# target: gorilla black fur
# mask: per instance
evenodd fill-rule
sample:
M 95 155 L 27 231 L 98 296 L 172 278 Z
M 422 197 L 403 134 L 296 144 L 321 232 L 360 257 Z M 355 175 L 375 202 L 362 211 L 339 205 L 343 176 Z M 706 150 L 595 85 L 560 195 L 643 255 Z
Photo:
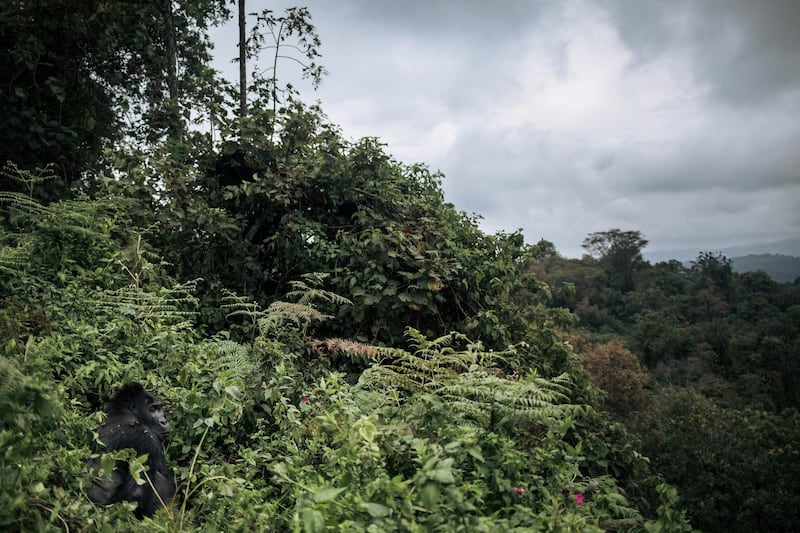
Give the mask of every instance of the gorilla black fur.
M 248 164 L 246 160 L 246 154 L 242 149 L 237 149 L 232 153 L 224 154 L 219 157 L 215 164 L 215 170 L 221 186 L 236 186 L 240 185 L 246 181 L 253 182 L 257 170 Z
M 171 430 L 165 415 L 164 404 L 137 383 L 128 383 L 113 396 L 106 410 L 107 420 L 98 430 L 99 439 L 105 446 L 104 451 L 115 451 L 130 448 L 135 450 L 137 456 L 147 454 L 148 475 L 156 491 L 147 482 L 139 486 L 130 474 L 128 462 L 118 460 L 110 477 L 101 477 L 95 480 L 87 492 L 90 499 L 97 503 L 111 503 L 123 501 L 137 502 L 136 517 L 152 516 L 157 509 L 171 500 L 176 492 L 172 472 L 166 467 L 162 444 Z M 93 458 L 90 462 L 90 468 L 100 469 L 100 458 Z

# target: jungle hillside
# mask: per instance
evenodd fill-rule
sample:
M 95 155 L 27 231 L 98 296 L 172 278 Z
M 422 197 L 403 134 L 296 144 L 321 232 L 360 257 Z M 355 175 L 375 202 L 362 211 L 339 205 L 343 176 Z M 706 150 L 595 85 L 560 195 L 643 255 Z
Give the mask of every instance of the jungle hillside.
M 397 161 L 377 137 L 352 140 L 280 75 L 296 68 L 315 85 L 324 82 L 323 43 L 306 8 L 262 12 L 242 36 L 239 80 L 225 80 L 211 66 L 210 29 L 242 14 L 224 0 L 111 1 L 11 0 L 0 5 L 0 502 L 0 529 L 7 531 L 451 531 L 472 532 L 545 531 L 793 531 L 800 522 L 800 500 L 794 482 L 800 475 L 800 285 L 776 282 L 763 272 L 737 272 L 728 257 L 704 251 L 689 266 L 673 261 L 651 264 L 641 257 L 648 240 L 639 231 L 615 229 L 587 235 L 582 259 L 565 259 L 547 240 L 529 244 L 521 232 L 485 233 L 477 217 L 445 201 L 441 175 L 422 163 Z M 177 497 L 152 517 L 137 519 L 133 503 L 95 504 L 88 496 L 105 405 L 116 390 L 134 380 L 164 401 L 172 430 L 164 451 L 177 485 Z M 144 484 L 143 458 L 127 456 L 132 474 Z M 279 66 L 260 74 L 251 66 L 260 59 Z

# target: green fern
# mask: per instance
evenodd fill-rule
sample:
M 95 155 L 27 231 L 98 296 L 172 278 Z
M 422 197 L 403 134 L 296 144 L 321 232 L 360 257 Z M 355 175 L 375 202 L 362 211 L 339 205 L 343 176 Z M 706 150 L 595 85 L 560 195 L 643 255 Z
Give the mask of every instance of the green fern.
M 229 310 L 228 317 L 241 316 L 249 318 L 257 325 L 261 336 L 265 337 L 275 333 L 285 327 L 292 325 L 304 334 L 312 323 L 332 318 L 332 315 L 325 314 L 317 309 L 318 301 L 336 305 L 351 305 L 350 300 L 334 293 L 320 288 L 327 274 L 317 273 L 304 274 L 301 280 L 290 282 L 293 289 L 285 297 L 296 301 L 277 301 L 270 304 L 264 311 L 258 303 L 249 301 L 229 291 L 225 292 L 223 308 Z
M 263 337 L 275 332 L 290 323 L 296 325 L 301 331 L 305 332 L 308 326 L 314 322 L 326 320 L 333 317 L 321 312 L 311 305 L 280 301 L 271 303 L 263 316 L 258 321 L 259 332 Z
M 64 200 L 45 205 L 22 193 L 9 191 L 0 191 L 0 205 L 5 205 L 12 216 L 12 220 L 18 226 L 30 228 L 35 226 L 44 227 L 52 226 L 65 233 L 73 233 L 84 237 L 101 238 L 105 236 L 105 231 L 128 200 L 114 197 L 93 200 L 88 198 L 81 198 L 77 200 Z
M 22 193 L 10 191 L 0 191 L 0 204 L 8 205 L 10 210 L 16 214 L 23 214 L 40 216 L 49 216 L 53 213 L 51 209 L 28 196 Z
M 32 197 L 34 188 L 45 181 L 54 180 L 57 176 L 54 170 L 54 165 L 50 164 L 43 168 L 39 168 L 32 170 L 28 170 L 20 169 L 13 161 L 7 161 L 0 172 L 5 177 L 23 186 L 28 191 L 28 197 Z
M 0 270 L 11 274 L 20 275 L 32 252 L 33 244 L 29 234 L 6 231 L 5 227 L 0 232 Z M 46 216 L 50 213 L 47 208 L 27 195 L 18 192 L 6 191 L 0 191 L 0 205 L 5 206 L 14 219 L 21 215 L 29 218 Z M 26 185 L 25 176 L 29 177 L 29 182 L 35 182 L 36 178 L 32 173 L 19 170 L 13 163 L 9 161 L 0 173 L 11 180 Z
M 11 191 L 0 191 L 0 205 L 9 215 L 9 223 L 0 236 L 0 269 L 18 275 L 22 273 L 22 268 L 34 251 L 35 240 L 32 233 L 36 229 L 43 229 L 51 232 L 56 231 L 59 235 L 72 234 L 86 239 L 102 241 L 107 238 L 108 229 L 127 201 L 119 198 L 108 198 L 100 200 L 81 199 L 55 202 L 46 206 L 33 198 L 32 193 L 36 185 L 55 176 L 49 168 L 32 171 L 21 170 L 10 162 L 0 172 L 4 176 L 28 189 L 28 194 Z M 18 231 L 7 231 L 11 227 Z
M 263 316 L 263 311 L 260 305 L 256 302 L 248 301 L 242 296 L 237 295 L 236 293 L 225 288 L 222 289 L 223 299 L 222 309 L 227 310 L 227 317 L 240 316 L 245 316 L 253 318 L 254 320 Z
M 114 291 L 106 291 L 101 294 L 98 306 L 109 313 L 128 317 L 132 320 L 138 322 L 157 323 L 170 325 L 174 331 L 190 328 L 197 313 L 194 309 L 198 303 L 194 293 L 196 289 L 197 279 L 168 288 L 159 287 L 154 291 L 150 291 L 133 283 Z
M 415 352 L 397 350 L 390 362 L 375 365 L 363 373 L 360 380 L 360 386 L 390 388 L 411 393 L 435 394 L 456 413 L 479 424 L 487 424 L 500 418 L 522 419 L 543 424 L 581 413 L 585 408 L 570 403 L 569 394 L 572 384 L 569 374 L 564 374 L 547 380 L 532 372 L 520 379 L 506 377 L 494 364 L 515 351 L 514 346 L 505 352 L 486 352 L 477 344 L 468 343 L 464 350 L 456 350 L 451 346 L 457 341 L 467 341 L 464 336 L 456 333 L 429 340 L 416 330 L 409 328 L 406 335 Z
M 27 262 L 29 261 L 32 250 L 32 242 L 28 239 L 22 238 L 16 235 L 10 235 L 3 232 L 0 236 L 0 243 L 6 242 L 13 239 L 14 243 L 10 245 L 4 245 L 0 244 L 0 270 L 10 274 L 21 275 Z
M 261 373 L 261 367 L 254 358 L 249 347 L 227 339 L 223 339 L 212 342 L 208 345 L 208 349 L 216 365 L 216 369 L 228 371 L 234 378 L 238 379 L 247 384 L 253 385 L 260 381 Z
M 414 328 L 406 328 L 406 335 L 413 352 L 398 349 L 392 354 L 391 363 L 374 367 L 367 373 L 370 379 L 382 386 L 395 386 L 399 383 L 404 384 L 398 388 L 411 392 L 431 392 L 458 381 L 460 375 L 475 366 L 488 368 L 503 357 L 504 353 L 483 351 L 480 345 L 470 343 L 463 334 L 453 333 L 430 340 Z M 456 341 L 467 342 L 466 349 L 458 351 L 451 347 Z
M 584 408 L 569 403 L 568 388 L 562 384 L 532 375 L 517 381 L 508 380 L 480 369 L 460 375 L 458 382 L 441 388 L 437 393 L 451 403 L 456 402 L 474 419 L 488 423 L 490 416 L 533 421 L 544 424 L 553 420 L 558 420 L 579 414 Z
M 320 288 L 329 274 L 325 273 L 309 273 L 301 276 L 303 279 L 290 282 L 292 289 L 286 296 L 291 299 L 296 299 L 296 303 L 302 305 L 311 305 L 321 301 L 327 302 L 336 305 L 352 305 L 352 302 L 348 299 L 335 293 Z

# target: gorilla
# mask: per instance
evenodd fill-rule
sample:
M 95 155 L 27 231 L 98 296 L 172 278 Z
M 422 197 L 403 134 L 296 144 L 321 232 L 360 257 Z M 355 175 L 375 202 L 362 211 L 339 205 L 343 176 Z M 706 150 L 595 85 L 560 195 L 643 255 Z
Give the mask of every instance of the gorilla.
M 246 181 L 250 182 L 254 181 L 257 170 L 246 162 L 246 154 L 242 149 L 237 149 L 232 153 L 220 155 L 215 164 L 215 169 L 217 177 L 221 186 L 236 186 L 240 185 Z
M 137 383 L 128 383 L 112 397 L 106 410 L 107 418 L 105 423 L 96 430 L 105 449 L 97 451 L 116 451 L 131 448 L 135 450 L 137 456 L 147 454 L 147 476 L 151 482 L 138 485 L 130 473 L 128 462 L 117 460 L 112 475 L 95 479 L 88 491 L 89 498 L 96 503 L 111 503 L 124 501 L 137 502 L 136 517 L 152 516 L 160 507 L 172 499 L 176 491 L 172 473 L 166 466 L 162 446 L 164 440 L 170 432 L 170 427 L 165 415 L 164 404 Z M 90 459 L 90 468 L 100 470 L 100 457 Z

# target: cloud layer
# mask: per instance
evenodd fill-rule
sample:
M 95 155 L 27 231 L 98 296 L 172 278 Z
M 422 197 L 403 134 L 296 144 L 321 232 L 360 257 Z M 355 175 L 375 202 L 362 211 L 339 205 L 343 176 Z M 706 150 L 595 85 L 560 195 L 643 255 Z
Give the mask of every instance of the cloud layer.
M 793 0 L 678 0 L 666 3 L 653 0 L 539 1 L 352 0 L 337 2 L 307 1 L 323 43 L 323 62 L 330 72 L 316 95 L 304 87 L 307 99 L 319 99 L 326 113 L 349 137 L 376 136 L 385 141 L 394 157 L 407 163 L 424 162 L 445 173 L 445 195 L 457 208 L 481 214 L 487 231 L 524 229 L 527 240 L 550 239 L 565 256 L 580 256 L 582 239 L 589 233 L 616 227 L 643 231 L 652 250 L 695 247 L 710 249 L 800 236 L 800 31 L 800 3 Z M 230 36 L 218 45 L 219 65 L 234 76 L 236 67 L 221 59 L 235 56 L 235 29 L 219 33 Z M 270 8 L 279 13 L 292 3 L 270 2 Z

